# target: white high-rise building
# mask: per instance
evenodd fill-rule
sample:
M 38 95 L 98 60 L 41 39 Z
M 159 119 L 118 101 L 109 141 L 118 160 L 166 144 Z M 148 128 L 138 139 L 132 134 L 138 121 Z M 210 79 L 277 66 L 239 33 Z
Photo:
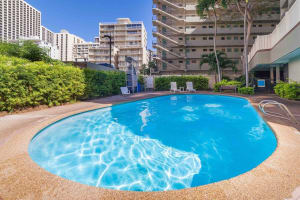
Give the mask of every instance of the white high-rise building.
M 42 41 L 44 41 L 54 45 L 55 41 L 54 43 L 55 33 L 53 32 L 47 28 L 43 26 L 41 26 L 41 37 L 40 37 Z
M 40 11 L 39 11 L 23 0 L 0 0 L 0 40 L 3 41 L 17 40 L 21 37 L 40 37 L 41 25 L 41 15 Z
M 55 34 L 55 44 L 59 47 L 60 53 L 60 60 L 63 61 L 71 62 L 75 60 L 73 52 L 74 45 L 77 44 L 81 44 L 86 42 L 81 38 L 73 34 L 72 34 L 65 30 L 61 30 L 61 32 Z
M 112 37 L 112 47 L 116 47 L 119 50 L 118 55 L 118 65 L 117 67 L 121 70 L 126 70 L 127 66 L 125 59 L 125 57 L 132 57 L 137 63 L 137 67 L 140 68 L 143 64 L 147 64 L 148 60 L 147 51 L 147 33 L 143 22 L 133 22 L 128 18 L 117 18 L 117 22 L 107 23 L 100 23 L 100 46 L 109 47 L 109 39 L 104 35 L 108 35 Z M 107 54 L 103 55 L 105 57 L 109 56 L 109 51 L 107 51 Z

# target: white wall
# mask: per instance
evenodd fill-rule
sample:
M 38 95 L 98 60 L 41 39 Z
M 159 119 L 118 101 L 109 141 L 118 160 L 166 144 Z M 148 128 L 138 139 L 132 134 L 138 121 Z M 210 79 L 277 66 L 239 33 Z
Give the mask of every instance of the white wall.
M 288 64 L 289 68 L 288 67 L 289 74 L 289 78 L 290 82 L 295 81 L 300 83 L 300 57 L 297 58 L 293 60 Z

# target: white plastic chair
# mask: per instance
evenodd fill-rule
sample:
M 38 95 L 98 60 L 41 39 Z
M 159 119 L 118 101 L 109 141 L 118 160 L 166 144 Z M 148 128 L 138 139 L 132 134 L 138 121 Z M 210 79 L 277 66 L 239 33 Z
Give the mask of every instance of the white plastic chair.
M 193 83 L 191 82 L 186 82 L 186 86 L 187 86 L 186 90 L 189 92 L 196 92 L 196 91 L 193 87 Z
M 130 93 L 130 92 L 127 87 L 122 87 L 120 88 L 121 90 L 122 95 L 129 95 Z
M 171 82 L 171 87 L 170 91 L 175 93 L 176 92 L 180 91 L 177 89 L 177 83 L 175 82 Z

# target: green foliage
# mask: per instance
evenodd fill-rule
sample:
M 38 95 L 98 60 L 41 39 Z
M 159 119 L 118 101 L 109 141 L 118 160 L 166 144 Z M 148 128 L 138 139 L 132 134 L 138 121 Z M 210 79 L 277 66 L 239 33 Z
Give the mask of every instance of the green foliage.
M 288 83 L 280 82 L 282 83 L 278 83 L 274 88 L 275 93 L 282 98 L 284 98 L 292 100 L 300 100 L 300 83 L 292 82 L 294 83 Z
M 38 45 L 31 41 L 22 41 L 24 42 L 20 42 L 20 44 L 16 43 L 0 43 L 0 55 L 11 56 L 15 57 L 22 58 L 32 61 L 32 62 L 37 61 L 51 62 L 52 60 L 47 54 L 45 50 L 39 47 Z
M 196 7 L 197 11 L 197 14 L 202 18 L 206 16 L 207 15 L 212 15 L 211 13 L 212 11 L 215 12 L 216 8 L 221 8 L 219 7 L 227 8 L 227 0 L 198 0 L 198 3 Z
M 237 69 L 236 66 L 236 62 L 235 62 L 228 58 L 226 54 L 224 52 L 218 51 L 217 52 L 217 56 L 219 61 L 221 73 L 224 69 L 231 68 L 235 73 Z M 200 69 L 204 64 L 208 64 L 210 66 L 209 71 L 211 73 L 217 74 L 218 72 L 217 64 L 215 56 L 215 54 L 213 53 L 209 54 L 203 54 L 201 58 L 202 58 L 201 62 L 200 63 Z
M 220 82 L 215 84 L 214 86 L 214 90 L 215 92 L 219 92 L 220 91 L 220 87 L 223 86 L 235 85 L 236 86 L 239 88 L 242 86 L 242 83 L 237 81 L 231 81 L 223 80 Z
M 155 89 L 158 91 L 166 91 L 170 90 L 170 84 L 171 82 L 175 82 L 177 83 L 177 87 L 186 87 L 186 82 L 193 82 L 194 89 L 199 90 L 204 90 L 208 89 L 208 78 L 201 76 L 166 76 L 164 77 L 156 77 L 155 80 Z
M 79 99 L 83 99 L 106 96 L 114 94 L 119 94 L 120 86 L 125 85 L 125 74 L 118 72 L 112 72 L 88 70 L 89 69 L 82 70 L 73 66 L 57 63 L 31 62 L 27 60 L 12 57 L 0 56 L 0 111 L 9 111 L 42 105 L 55 106 L 68 102 L 73 102 Z
M 119 94 L 120 92 L 120 87 L 124 86 L 126 83 L 126 76 L 124 72 L 112 71 L 98 71 L 90 69 L 84 69 L 83 72 L 85 79 L 85 84 L 86 86 L 84 94 L 82 98 L 84 99 L 88 99 L 107 96 Z
M 144 76 L 140 76 L 142 75 L 138 76 L 138 82 L 140 85 L 144 85 L 145 84 L 144 80 Z
M 240 87 L 242 88 L 238 88 L 238 93 L 243 94 L 250 95 L 254 95 L 255 91 L 254 93 L 254 88 L 252 87 Z

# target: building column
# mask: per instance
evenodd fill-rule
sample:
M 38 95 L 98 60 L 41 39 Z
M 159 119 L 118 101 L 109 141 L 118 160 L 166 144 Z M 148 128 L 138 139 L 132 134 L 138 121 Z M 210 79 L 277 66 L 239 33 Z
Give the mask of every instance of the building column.
M 276 67 L 276 83 L 279 83 L 280 81 L 280 67 Z
M 271 67 L 270 70 L 270 81 L 272 85 L 274 82 L 274 78 L 273 67 Z

